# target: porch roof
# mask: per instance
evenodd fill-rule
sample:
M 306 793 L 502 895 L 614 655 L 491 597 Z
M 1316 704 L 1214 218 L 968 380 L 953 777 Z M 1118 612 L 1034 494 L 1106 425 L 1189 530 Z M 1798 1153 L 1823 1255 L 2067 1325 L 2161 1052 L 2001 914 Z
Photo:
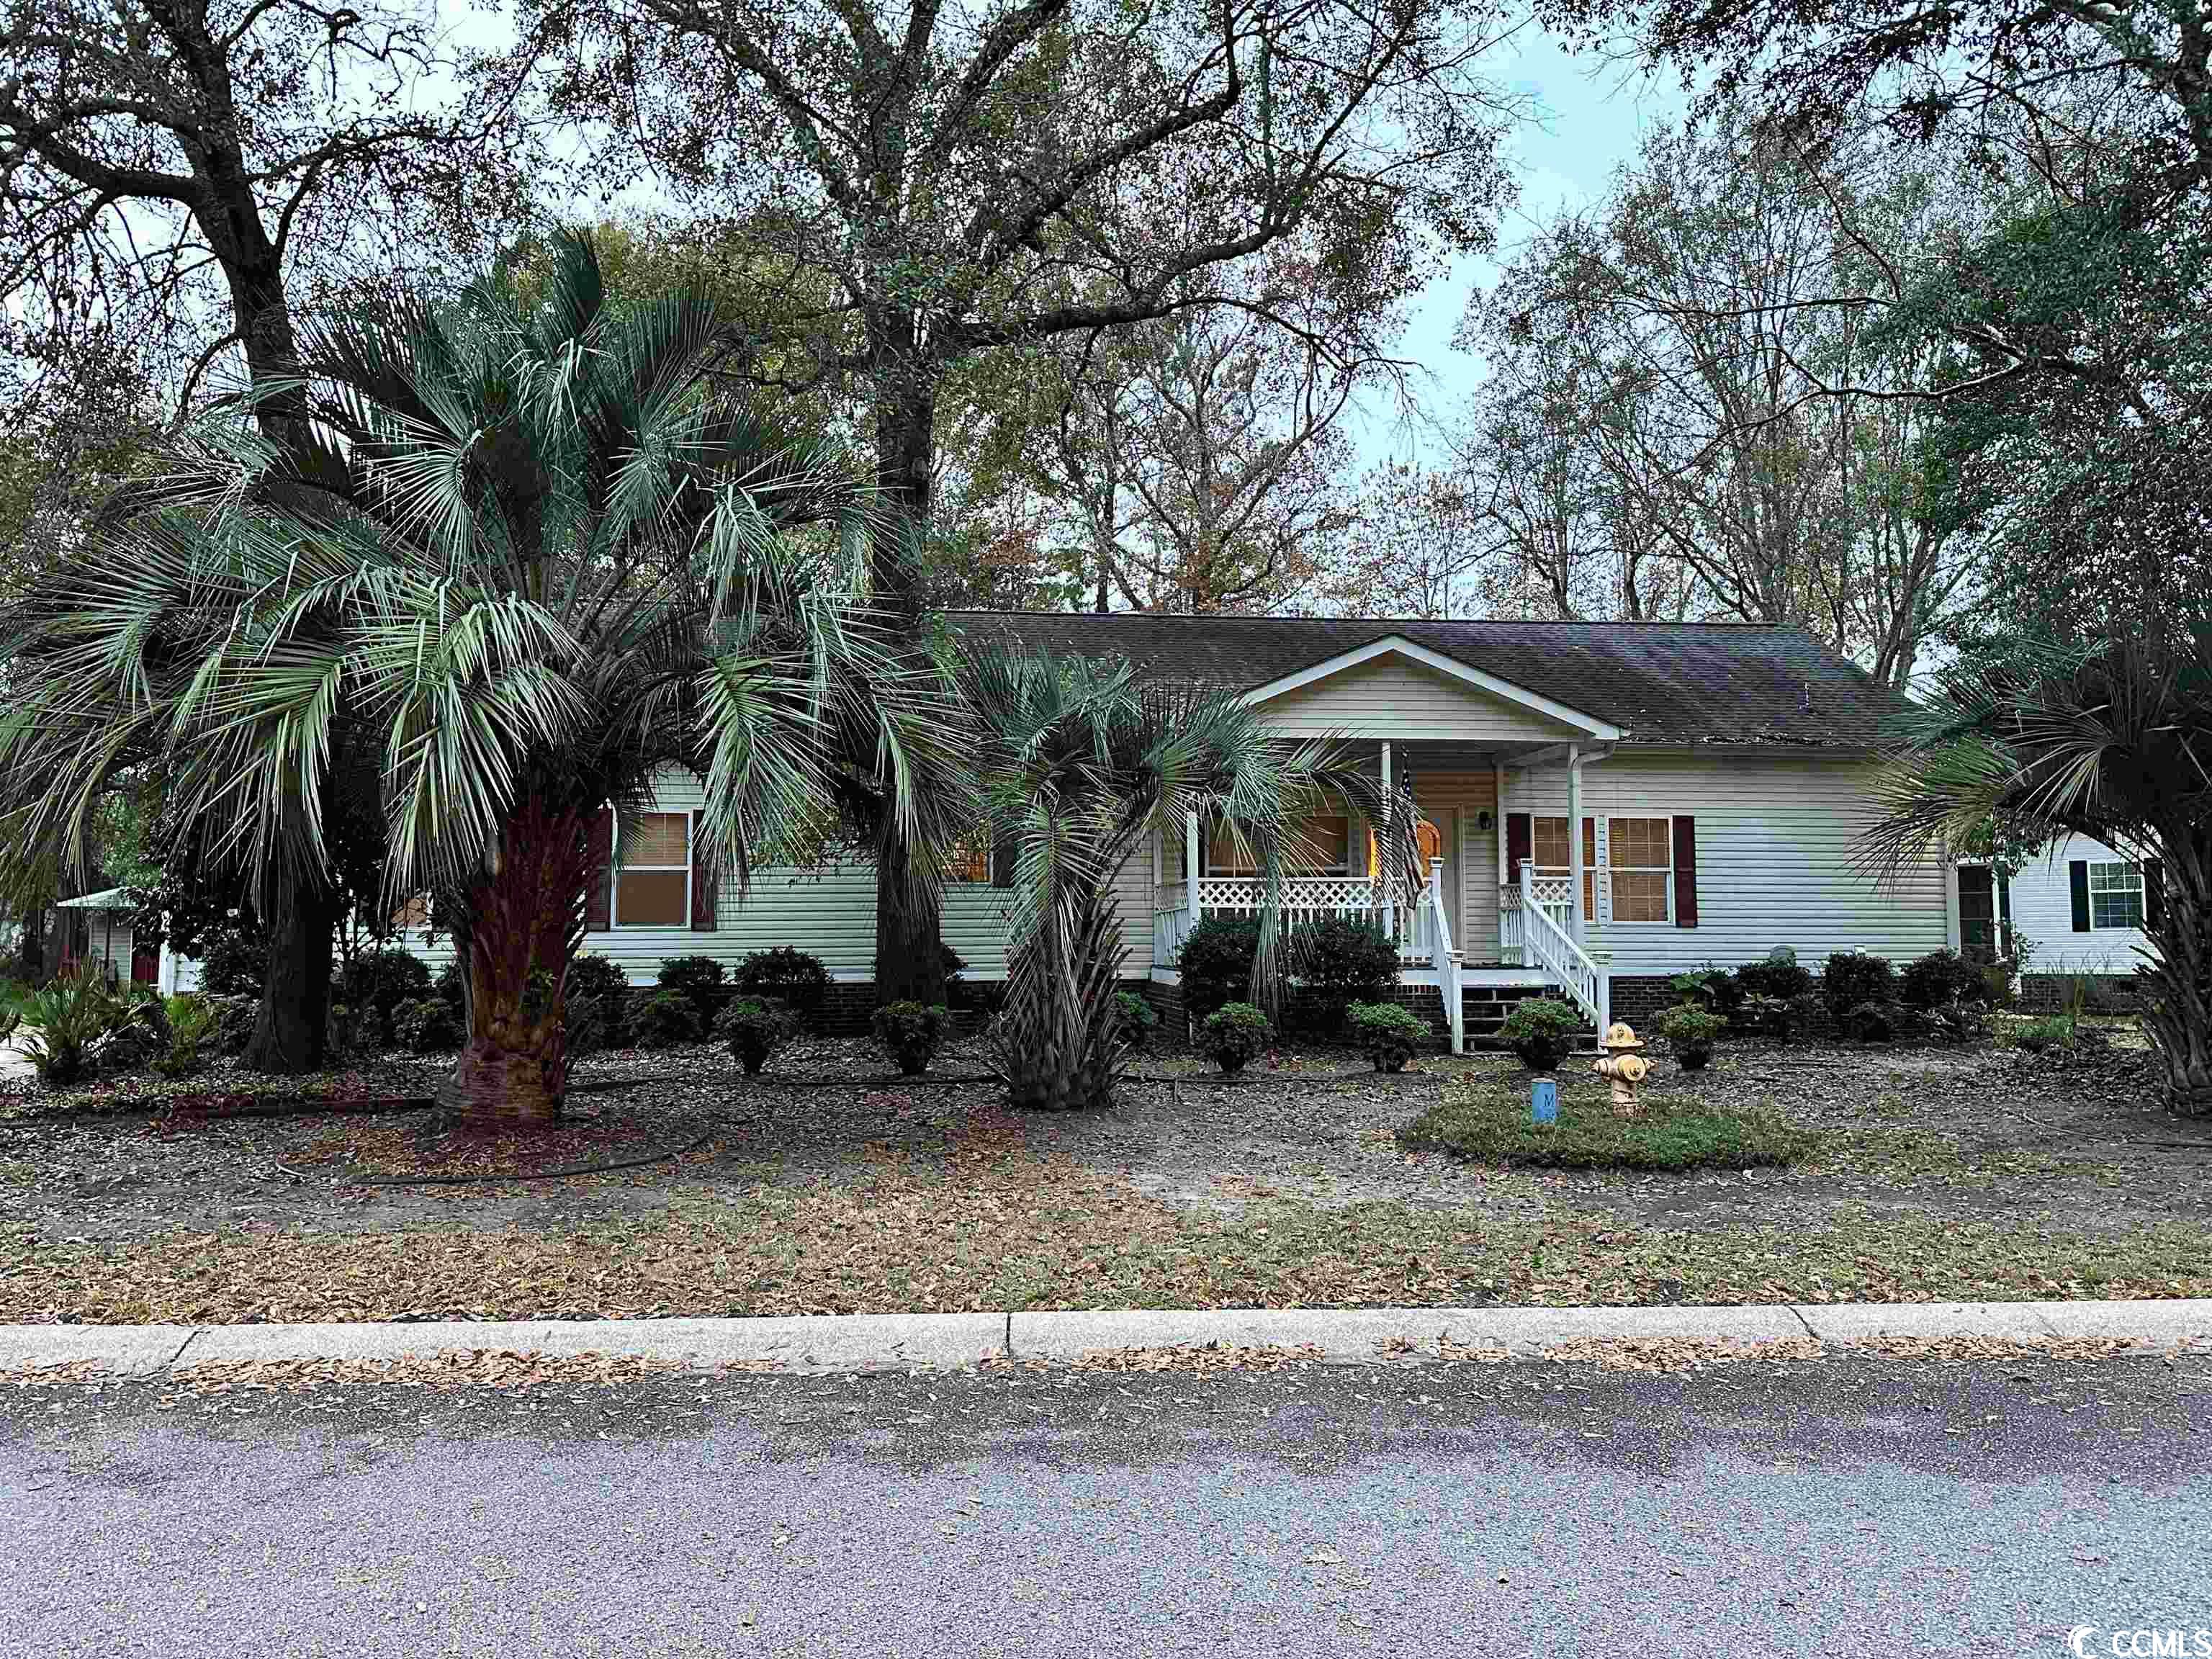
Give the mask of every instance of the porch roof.
M 1800 628 L 1717 623 L 1558 623 L 1175 615 L 1152 612 L 1054 613 L 951 611 L 949 623 L 972 637 L 1000 636 L 1036 650 L 1127 659 L 1139 674 L 1251 691 L 1322 671 L 1337 659 L 1358 659 L 1397 639 L 1620 729 L 1627 743 L 1656 745 L 1752 744 L 1809 749 L 1874 750 L 1900 737 L 1908 707 L 1901 697 Z

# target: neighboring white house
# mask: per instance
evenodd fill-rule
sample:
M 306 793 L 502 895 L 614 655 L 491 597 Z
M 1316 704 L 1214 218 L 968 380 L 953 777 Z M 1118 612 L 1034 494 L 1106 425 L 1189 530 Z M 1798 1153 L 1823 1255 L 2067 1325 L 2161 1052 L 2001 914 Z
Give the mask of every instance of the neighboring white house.
M 2157 860 L 2139 859 L 2084 836 L 2069 835 L 2056 840 L 2027 863 L 1997 894 L 1997 915 L 2008 927 L 2009 938 L 2027 949 L 2028 974 L 2130 976 L 2152 947 L 2145 923 L 2156 913 L 2160 886 Z M 1964 866 L 1959 873 L 1962 906 L 1972 909 L 1975 893 L 1990 884 L 1987 866 Z
M 1881 888 L 1858 865 L 1861 841 L 1879 814 L 1869 784 L 1905 706 L 1895 694 L 1798 629 L 1730 625 L 1387 621 L 1119 614 L 961 612 L 948 620 L 969 639 L 1129 661 L 1140 675 L 1233 690 L 1285 734 L 1337 738 L 1383 779 L 1410 788 L 1428 861 L 1427 879 L 1408 890 L 1378 877 L 1368 825 L 1337 814 L 1312 825 L 1317 866 L 1289 883 L 1290 921 L 1336 913 L 1375 917 L 1399 942 L 1407 996 L 1431 995 L 1456 1039 L 1467 1018 L 1538 988 L 1571 997 L 1594 1021 L 1617 1011 L 1639 1018 L 1666 1000 L 1670 975 L 1702 964 L 1737 965 L 1787 945 L 1811 968 L 1836 949 L 1868 950 L 1902 963 L 1957 939 L 1956 886 L 1934 861 Z M 874 877 L 865 862 L 756 872 L 749 891 L 703 878 L 695 851 L 700 786 L 676 773 L 611 854 L 585 944 L 645 982 L 667 956 L 702 952 L 733 964 L 749 952 L 785 944 L 817 954 L 857 1004 L 873 981 Z M 1193 822 L 1131 859 L 1116 882 L 1130 978 L 1169 1006 L 1179 1001 L 1176 946 L 1206 914 L 1252 914 L 1261 887 L 1226 839 Z M 945 896 L 943 933 L 973 981 L 1004 977 L 1006 899 L 981 850 Z M 450 950 L 416 933 L 410 945 L 436 963 Z

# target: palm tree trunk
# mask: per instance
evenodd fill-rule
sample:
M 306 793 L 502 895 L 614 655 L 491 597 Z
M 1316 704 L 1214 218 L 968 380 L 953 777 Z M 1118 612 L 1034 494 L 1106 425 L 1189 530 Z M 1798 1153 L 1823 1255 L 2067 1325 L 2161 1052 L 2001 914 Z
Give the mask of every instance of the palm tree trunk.
M 440 1091 L 440 1105 L 448 1117 L 480 1127 L 507 1129 L 548 1127 L 560 1118 L 566 1093 L 565 979 L 568 963 L 581 939 L 587 885 L 595 871 L 595 852 L 587 836 L 593 814 L 574 810 L 553 811 L 534 799 L 518 811 L 503 830 L 495 869 L 471 888 L 466 938 L 468 1036 L 453 1072 Z
M 1034 936 L 1022 944 L 1010 967 L 1007 1004 L 995 1029 L 995 1056 L 1014 1106 L 1033 1110 L 1110 1107 L 1127 1055 L 1116 996 L 1123 954 L 1120 927 L 1110 891 L 1072 893 L 1055 903 Z
M 2154 931 L 2160 951 L 2159 963 L 2144 973 L 2148 992 L 2144 1025 L 2162 1067 L 2166 1102 L 2172 1111 L 2191 1115 L 2212 1115 L 2212 836 L 2186 830 L 2165 837 L 2161 844 L 2162 910 Z

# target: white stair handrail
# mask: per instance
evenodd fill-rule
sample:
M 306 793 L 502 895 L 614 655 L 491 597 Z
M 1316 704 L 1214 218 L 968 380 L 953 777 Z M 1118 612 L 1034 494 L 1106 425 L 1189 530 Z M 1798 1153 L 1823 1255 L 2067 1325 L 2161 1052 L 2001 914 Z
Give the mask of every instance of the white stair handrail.
M 1532 869 L 1526 862 L 1521 867 L 1522 935 L 1526 948 L 1535 956 L 1538 964 L 1565 990 L 1602 1032 L 1608 1020 L 1609 977 L 1587 954 L 1577 941 L 1548 911 L 1538 906 L 1534 897 Z
M 1464 1013 L 1460 954 L 1453 946 L 1449 916 L 1444 905 L 1442 875 L 1443 860 L 1431 859 L 1426 890 L 1426 905 L 1431 918 L 1431 957 L 1449 1030 L 1453 1054 L 1464 1053 Z

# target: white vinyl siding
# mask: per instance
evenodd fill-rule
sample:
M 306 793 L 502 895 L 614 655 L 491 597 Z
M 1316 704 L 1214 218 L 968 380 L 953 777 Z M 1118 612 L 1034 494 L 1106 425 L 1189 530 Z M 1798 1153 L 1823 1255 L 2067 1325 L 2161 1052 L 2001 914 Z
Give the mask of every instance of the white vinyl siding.
M 2073 929 L 2069 864 L 2078 860 L 2091 866 L 2093 912 L 2095 899 L 2094 878 L 2098 865 L 2128 861 L 2121 851 L 2085 837 L 2068 835 L 2030 859 L 2010 881 L 2010 910 L 2015 936 L 2030 949 L 2024 970 L 2033 975 L 2076 972 L 2116 975 L 2132 974 L 2151 946 L 2148 933 L 2139 928 L 2098 928 L 2078 933 Z
M 751 952 L 787 945 L 818 956 L 835 979 L 848 982 L 872 981 L 874 975 L 876 886 L 873 866 L 863 860 L 828 860 L 817 868 L 765 867 L 754 871 L 750 891 L 741 893 L 734 872 L 724 870 L 717 889 L 716 928 L 707 933 L 680 927 L 617 928 L 586 933 L 584 949 L 615 962 L 635 984 L 652 983 L 664 958 L 688 955 L 708 955 L 732 969 Z M 980 981 L 1004 977 L 1005 921 L 1010 893 L 987 885 L 955 883 L 945 890 L 941 928 L 943 940 L 963 960 L 963 977 Z M 1115 881 L 1126 950 L 1124 977 L 1143 978 L 1151 957 L 1151 866 L 1149 853 L 1124 865 Z M 657 780 L 653 806 L 657 811 L 689 813 L 703 801 L 700 783 L 688 774 L 671 771 Z M 441 934 L 434 944 L 416 932 L 404 941 L 435 969 L 452 957 L 452 938 Z
M 1255 706 L 1270 728 L 1297 736 L 1358 735 L 1394 738 L 1398 741 L 1439 740 L 1466 744 L 1563 740 L 1581 735 L 1572 728 L 1424 665 L 1384 655 Z
M 1583 769 L 1584 814 L 1600 818 L 1689 815 L 1695 822 L 1698 926 L 1592 923 L 1588 930 L 1592 950 L 1608 953 L 1613 975 L 1635 975 L 1678 972 L 1711 962 L 1730 967 L 1762 957 L 1777 945 L 1790 945 L 1809 969 L 1840 949 L 1865 951 L 1901 963 L 1944 946 L 1947 933 L 1946 871 L 1933 861 L 1908 872 L 1895 886 L 1882 887 L 1857 866 L 1864 836 L 1881 814 L 1872 790 L 1878 764 L 1862 760 L 1740 752 L 1695 755 L 1626 750 Z M 1546 764 L 1508 773 L 1504 805 L 1508 811 L 1563 813 L 1565 801 L 1564 767 Z

